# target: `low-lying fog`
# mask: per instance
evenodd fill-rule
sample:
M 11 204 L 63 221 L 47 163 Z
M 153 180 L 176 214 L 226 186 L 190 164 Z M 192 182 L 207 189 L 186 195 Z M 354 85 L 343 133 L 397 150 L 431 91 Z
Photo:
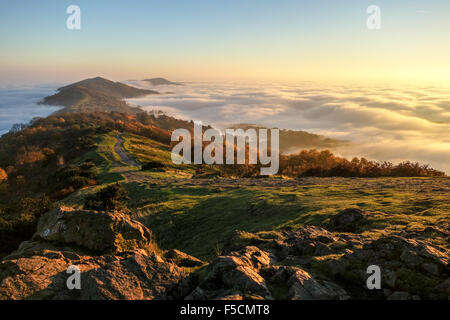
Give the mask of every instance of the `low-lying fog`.
M 392 87 L 388 85 L 368 86 L 326 86 L 307 83 L 296 85 L 285 85 L 269 84 L 247 85 L 227 83 L 185 83 L 185 86 L 163 86 L 151 87 L 164 94 L 126 100 L 131 104 L 143 106 L 146 110 L 160 110 L 170 115 L 186 119 L 199 120 L 220 128 L 224 128 L 231 124 L 242 123 L 249 123 L 289 129 L 296 129 L 352 141 L 352 147 L 333 151 L 347 157 L 364 156 L 370 159 L 396 162 L 411 160 L 431 164 L 434 168 L 450 172 L 450 90 L 441 87 L 429 86 L 414 87 L 410 86 Z M 142 87 L 150 87 L 144 82 L 133 81 L 128 84 Z
M 22 87 L 0 88 L 0 136 L 8 132 L 13 124 L 18 123 L 27 123 L 35 117 L 44 117 L 58 110 L 59 107 L 43 105 L 39 105 L 38 102 L 44 97 L 55 93 L 57 86 L 24 86 Z

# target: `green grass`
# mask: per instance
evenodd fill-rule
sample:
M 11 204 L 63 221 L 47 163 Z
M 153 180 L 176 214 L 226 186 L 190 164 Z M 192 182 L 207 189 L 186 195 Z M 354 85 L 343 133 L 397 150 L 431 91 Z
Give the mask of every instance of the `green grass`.
M 149 162 L 157 162 L 164 165 L 164 170 L 178 174 L 182 173 L 191 175 L 195 173 L 196 169 L 196 165 L 183 164 L 179 165 L 174 164 L 171 158 L 171 151 L 170 146 L 164 144 L 148 138 L 128 133 L 121 136 L 124 140 L 124 148 L 126 152 L 134 158 L 136 162 L 143 164 Z M 213 167 L 207 166 L 203 166 L 204 173 L 215 174 L 220 171 Z
M 392 190 L 388 193 L 375 191 L 369 189 L 361 190 L 353 189 L 346 185 L 333 185 L 327 186 L 317 185 L 292 188 L 247 187 L 230 190 L 216 186 L 189 186 L 183 187 L 172 185 L 164 186 L 135 182 L 124 184 L 131 196 L 130 206 L 134 216 L 148 226 L 155 233 L 159 245 L 164 249 L 176 248 L 203 259 L 209 259 L 216 255 L 216 248 L 221 246 L 237 229 L 253 233 L 263 231 L 274 231 L 289 227 L 294 228 L 308 224 L 326 226 L 330 217 L 339 211 L 351 207 L 358 207 L 370 212 L 367 225 L 361 225 L 361 231 L 367 235 L 376 237 L 386 230 L 398 230 L 406 227 L 415 228 L 430 225 L 438 225 L 440 221 L 447 219 L 450 208 L 450 202 L 445 194 L 435 195 L 430 201 L 430 194 L 419 194 L 413 191 Z

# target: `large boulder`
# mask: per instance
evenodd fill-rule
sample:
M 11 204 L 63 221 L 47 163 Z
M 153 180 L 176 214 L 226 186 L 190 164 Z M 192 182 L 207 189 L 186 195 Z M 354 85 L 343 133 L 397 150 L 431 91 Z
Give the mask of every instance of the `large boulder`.
M 74 244 L 97 253 L 117 253 L 131 250 L 139 248 L 151 249 L 152 245 L 152 234 L 150 230 L 140 223 L 119 212 L 102 212 L 82 210 L 75 210 L 71 208 L 61 207 L 47 213 L 40 218 L 34 239 L 40 238 L 44 240 L 62 244 Z
M 238 252 L 234 252 L 227 256 L 219 256 L 202 271 L 197 286 L 194 291 L 189 294 L 185 299 L 220 299 L 224 297 L 236 295 L 243 295 L 270 299 L 271 295 L 264 278 L 261 274 L 261 270 L 270 266 L 273 258 L 270 254 L 255 247 L 249 246 Z
M 18 249 L 0 262 L 0 299 L 169 299 L 178 298 L 178 285 L 186 275 L 183 269 L 161 257 L 158 250 L 152 240 L 152 234 L 145 226 L 118 212 L 99 212 L 61 208 L 49 212 L 40 218 L 37 231 L 32 240 L 22 243 Z M 81 289 L 69 290 L 66 283 L 70 275 L 67 271 L 70 266 L 78 267 L 81 273 Z

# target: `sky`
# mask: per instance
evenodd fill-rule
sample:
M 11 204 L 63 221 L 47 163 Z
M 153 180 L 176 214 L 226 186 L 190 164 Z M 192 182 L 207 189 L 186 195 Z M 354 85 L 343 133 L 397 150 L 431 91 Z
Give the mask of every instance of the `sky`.
M 427 1 L 407 0 L 319 0 L 315 1 L 289 0 L 226 0 L 221 1 L 201 0 L 156 0 L 136 1 L 98 0 L 94 1 L 78 0 L 65 1 L 61 0 L 20 1 L 0 0 L 0 85 L 69 82 L 95 76 L 102 76 L 116 80 L 137 79 L 161 76 L 177 81 L 263 81 L 292 82 L 312 80 L 316 81 L 397 82 L 450 84 L 450 0 L 433 0 Z M 74 4 L 81 8 L 81 30 L 70 30 L 66 27 L 67 7 Z M 366 25 L 368 17 L 366 10 L 369 5 L 378 5 L 381 10 L 381 30 L 369 30 Z

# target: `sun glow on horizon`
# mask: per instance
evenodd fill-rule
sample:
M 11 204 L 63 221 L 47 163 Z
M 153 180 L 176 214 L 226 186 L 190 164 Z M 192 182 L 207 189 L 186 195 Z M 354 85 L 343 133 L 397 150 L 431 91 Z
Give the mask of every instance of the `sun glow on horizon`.
M 0 2 L 0 12 L 9 13 L 0 19 L 0 36 L 3 45 L 0 54 L 1 84 L 51 82 L 68 82 L 99 75 L 120 80 L 153 76 L 162 76 L 178 81 L 268 81 L 291 82 L 303 81 L 348 82 L 406 82 L 419 84 L 432 83 L 450 84 L 450 43 L 447 32 L 450 28 L 450 4 L 439 1 L 410 1 L 407 5 L 384 0 L 377 1 L 381 11 L 381 30 L 368 30 L 366 25 L 368 1 L 343 0 L 339 2 L 324 0 L 319 4 L 303 1 L 284 1 L 280 3 L 273 0 L 251 1 L 244 3 L 235 0 L 213 3 L 202 0 L 193 1 L 189 5 L 182 1 L 160 2 L 133 1 L 129 4 L 104 1 L 93 2 L 80 0 L 79 5 L 82 12 L 82 29 L 73 31 L 66 28 L 66 3 L 50 1 L 12 3 Z

